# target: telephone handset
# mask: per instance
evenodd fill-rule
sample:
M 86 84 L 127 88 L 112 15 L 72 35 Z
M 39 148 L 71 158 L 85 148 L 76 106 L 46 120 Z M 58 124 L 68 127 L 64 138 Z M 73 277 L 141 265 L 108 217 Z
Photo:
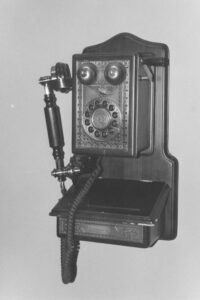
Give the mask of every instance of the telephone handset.
M 39 81 L 44 87 L 45 93 L 45 114 L 50 147 L 52 146 L 56 167 L 51 173 L 60 183 L 63 196 L 52 210 L 50 214 L 57 217 L 57 233 L 61 240 L 61 259 L 62 279 L 64 283 L 74 282 L 76 276 L 77 268 L 76 264 L 81 240 L 141 247 L 148 247 L 154 245 L 158 239 L 172 240 L 176 237 L 177 227 L 178 162 L 168 151 L 168 101 L 167 97 L 169 54 L 167 46 L 163 44 L 149 42 L 127 33 L 122 33 L 101 44 L 85 48 L 82 54 L 74 54 L 73 59 L 73 67 L 72 78 L 68 64 L 58 63 L 51 69 L 50 76 L 41 77 Z M 55 91 L 66 93 L 72 91 L 72 149 L 73 155 L 66 167 L 64 164 L 64 138 L 59 107 L 56 102 Z M 67 192 L 64 183 L 67 177 L 71 179 L 73 184 Z

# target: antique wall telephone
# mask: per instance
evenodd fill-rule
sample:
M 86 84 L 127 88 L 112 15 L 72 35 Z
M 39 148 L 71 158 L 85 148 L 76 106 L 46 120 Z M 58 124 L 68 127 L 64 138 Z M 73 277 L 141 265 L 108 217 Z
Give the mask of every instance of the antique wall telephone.
M 73 74 L 72 79 L 68 64 L 58 63 L 52 68 L 50 76 L 40 77 L 39 82 L 45 87 L 45 114 L 50 147 L 52 147 L 56 166 L 52 173 L 60 183 L 63 196 L 49 214 L 57 217 L 57 233 L 61 240 L 61 257 L 62 279 L 64 283 L 74 282 L 77 270 L 76 265 L 80 240 L 108 243 L 141 247 L 153 246 L 158 239 L 171 240 L 175 238 L 177 233 L 178 162 L 168 151 L 168 77 L 169 55 L 168 47 L 164 44 L 149 42 L 128 33 L 121 33 L 101 44 L 85 48 L 82 54 L 73 55 Z M 64 141 L 59 108 L 56 103 L 55 91 L 66 93 L 72 91 L 73 100 L 72 115 L 72 148 L 73 156 L 67 166 L 64 165 Z M 67 177 L 72 180 L 72 185 L 67 192 L 64 183 Z

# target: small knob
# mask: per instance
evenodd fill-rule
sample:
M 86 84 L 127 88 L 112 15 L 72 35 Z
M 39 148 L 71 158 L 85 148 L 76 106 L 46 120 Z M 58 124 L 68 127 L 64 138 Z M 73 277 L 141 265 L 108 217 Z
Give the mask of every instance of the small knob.
M 117 127 L 118 124 L 116 120 L 114 120 L 113 122 L 112 120 L 112 125 L 113 127 Z
M 95 135 L 96 137 L 100 137 L 100 132 L 99 131 L 95 131 Z
M 85 120 L 85 124 L 86 126 L 90 125 L 90 120 L 88 119 Z
M 104 75 L 106 79 L 109 83 L 113 85 L 117 85 L 123 82 L 126 76 L 126 70 L 123 64 L 122 64 L 118 62 L 112 62 L 107 65 L 104 72 Z
M 113 118 L 117 118 L 118 116 L 117 112 L 113 112 L 112 115 Z
M 109 105 L 109 111 L 113 111 L 115 109 L 114 105 L 110 104 L 112 105 Z
M 93 83 L 96 79 L 97 75 L 97 70 L 95 65 L 91 63 L 83 63 L 80 67 L 77 72 L 77 75 L 79 80 L 82 84 L 89 85 Z
M 94 130 L 94 129 L 91 125 L 88 129 L 88 130 L 91 134 Z

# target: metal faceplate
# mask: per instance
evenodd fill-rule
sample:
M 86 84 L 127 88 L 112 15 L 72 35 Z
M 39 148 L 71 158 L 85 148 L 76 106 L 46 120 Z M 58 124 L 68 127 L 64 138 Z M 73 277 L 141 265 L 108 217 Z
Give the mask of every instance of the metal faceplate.
M 125 153 L 129 151 L 130 122 L 129 116 L 130 106 L 130 59 L 89 59 L 77 58 L 75 64 L 75 93 L 76 97 L 75 118 L 75 149 L 79 150 L 84 150 L 94 152 L 101 152 L 105 154 L 114 151 Z M 110 84 L 105 78 L 105 69 L 111 62 L 120 63 L 125 67 L 125 78 L 122 83 L 115 85 Z M 77 74 L 78 70 L 86 63 L 93 64 L 96 68 L 97 72 L 96 79 L 91 85 L 82 84 L 78 78 Z

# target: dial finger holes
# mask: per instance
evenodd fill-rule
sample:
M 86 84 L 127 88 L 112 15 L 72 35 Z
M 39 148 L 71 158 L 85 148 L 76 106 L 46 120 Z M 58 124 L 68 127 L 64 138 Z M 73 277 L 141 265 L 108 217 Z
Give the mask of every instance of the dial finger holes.
M 107 98 L 95 98 L 90 101 L 86 105 L 82 124 L 85 131 L 89 137 L 97 141 L 101 142 L 113 140 L 117 135 L 120 131 L 121 121 L 121 116 L 120 111 L 116 103 Z

